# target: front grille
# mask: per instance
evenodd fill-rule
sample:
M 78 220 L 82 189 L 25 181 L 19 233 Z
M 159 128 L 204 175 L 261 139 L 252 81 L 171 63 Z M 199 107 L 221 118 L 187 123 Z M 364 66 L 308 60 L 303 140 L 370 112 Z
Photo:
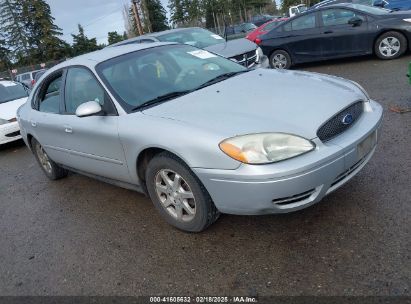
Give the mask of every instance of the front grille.
M 15 137 L 20 135 L 20 131 L 15 131 L 17 132 L 13 132 L 5 135 L 7 137 Z
M 232 57 L 230 59 L 246 67 L 250 67 L 255 64 L 255 63 L 257 59 L 257 55 L 255 50 L 248 52 L 243 54 Z
M 302 201 L 308 199 L 315 191 L 315 189 L 311 189 L 309 190 L 299 194 L 287 197 L 277 199 L 273 199 L 272 202 L 278 205 L 285 205 Z
M 318 138 L 322 141 L 327 141 L 340 134 L 345 131 L 353 125 L 363 113 L 363 101 L 358 101 L 338 113 L 330 119 L 318 129 L 317 134 Z M 348 115 L 352 116 L 350 123 L 343 123 L 344 118 Z

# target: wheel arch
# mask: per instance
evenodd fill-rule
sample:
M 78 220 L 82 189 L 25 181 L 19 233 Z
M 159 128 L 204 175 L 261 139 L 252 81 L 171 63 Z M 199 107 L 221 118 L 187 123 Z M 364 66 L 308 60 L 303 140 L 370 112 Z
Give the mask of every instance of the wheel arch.
M 138 154 L 136 161 L 135 167 L 137 174 L 137 176 L 143 187 L 147 194 L 145 175 L 145 174 L 147 167 L 148 164 L 152 158 L 161 153 L 168 153 L 179 159 L 182 163 L 183 162 L 188 168 L 189 166 L 186 160 L 177 153 L 168 149 L 163 147 L 154 146 L 150 147 L 147 147 L 140 151 Z
M 401 34 L 405 37 L 407 45 L 407 46 L 406 50 L 410 50 L 410 41 L 405 31 L 398 29 L 384 29 L 375 36 L 373 40 L 372 49 L 372 53 L 375 54 L 375 50 L 376 42 L 381 36 L 382 35 L 388 32 L 396 32 Z
M 29 147 L 31 151 L 33 151 L 32 144 L 32 140 L 34 139 L 38 140 L 32 135 L 33 134 L 27 133 L 27 141 L 28 147 Z

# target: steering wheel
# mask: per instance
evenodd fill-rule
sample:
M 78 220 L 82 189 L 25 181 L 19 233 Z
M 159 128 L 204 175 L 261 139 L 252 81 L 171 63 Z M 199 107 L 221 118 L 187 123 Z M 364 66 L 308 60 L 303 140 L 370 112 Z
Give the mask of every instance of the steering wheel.
M 182 82 L 186 78 L 190 76 L 195 76 L 198 72 L 198 68 L 194 67 L 188 67 L 183 69 L 182 69 L 177 76 L 175 82 L 175 84 L 178 84 Z

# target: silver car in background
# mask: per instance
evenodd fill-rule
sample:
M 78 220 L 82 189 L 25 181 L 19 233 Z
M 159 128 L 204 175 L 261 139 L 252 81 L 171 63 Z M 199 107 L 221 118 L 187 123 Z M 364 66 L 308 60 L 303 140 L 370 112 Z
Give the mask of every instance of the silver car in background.
M 31 93 L 28 102 L 18 110 L 18 118 L 23 138 L 50 179 L 62 178 L 71 170 L 111 183 L 148 194 L 161 215 L 172 225 L 182 230 L 196 232 L 203 230 L 217 219 L 220 213 L 251 215 L 291 212 L 310 206 L 341 186 L 359 172 L 370 159 L 375 151 L 382 115 L 382 107 L 370 98 L 361 86 L 351 81 L 336 77 L 297 71 L 282 71 L 263 69 L 249 70 L 230 60 L 188 45 L 159 43 L 118 46 L 83 55 L 60 64 L 47 71 Z
M 122 41 L 108 47 L 113 47 L 122 45 L 143 43 L 164 42 L 172 42 L 186 44 L 194 46 L 222 56 L 240 64 L 248 68 L 269 68 L 269 63 L 268 58 L 263 53 L 260 47 L 256 44 L 247 39 L 243 38 L 227 41 L 222 37 L 205 29 L 197 27 L 190 28 L 180 28 L 168 30 L 160 32 L 150 33 L 140 36 Z M 243 33 L 243 37 L 247 34 Z

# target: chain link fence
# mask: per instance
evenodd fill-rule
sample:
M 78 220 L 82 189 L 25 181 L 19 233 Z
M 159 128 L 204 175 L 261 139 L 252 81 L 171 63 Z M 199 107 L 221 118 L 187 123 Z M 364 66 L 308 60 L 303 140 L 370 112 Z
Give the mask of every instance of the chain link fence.
M 63 60 L 59 60 L 49 61 L 44 63 L 40 63 L 26 66 L 18 67 L 16 67 L 10 70 L 0 71 L 0 79 L 3 78 L 8 79 L 12 79 L 14 80 L 16 75 L 32 71 L 43 69 L 47 69 L 52 67 L 66 60 L 67 59 L 61 59 Z

